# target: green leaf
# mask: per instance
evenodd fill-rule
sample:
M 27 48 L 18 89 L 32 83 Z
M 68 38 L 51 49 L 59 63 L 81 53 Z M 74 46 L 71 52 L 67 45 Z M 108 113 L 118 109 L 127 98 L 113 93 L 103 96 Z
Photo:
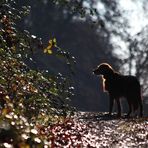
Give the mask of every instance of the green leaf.
M 58 89 L 54 87 L 51 87 L 49 91 L 50 93 L 56 96 L 58 96 Z

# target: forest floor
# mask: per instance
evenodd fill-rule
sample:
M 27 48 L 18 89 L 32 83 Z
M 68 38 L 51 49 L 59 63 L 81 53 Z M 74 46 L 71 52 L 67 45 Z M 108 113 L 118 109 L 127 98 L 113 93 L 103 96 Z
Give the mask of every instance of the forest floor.
M 142 147 L 148 147 L 148 118 L 136 119 L 130 118 L 132 119 L 116 118 L 115 116 L 109 117 L 104 113 L 81 112 L 80 112 L 77 114 L 78 120 L 78 122 L 85 125 L 86 126 L 85 131 L 86 129 L 85 134 L 81 134 L 84 135 L 82 139 L 84 146 L 89 147 L 87 146 L 94 147 Z
M 144 117 L 139 119 L 137 118 L 116 118 L 114 114 L 112 117 L 108 117 L 106 113 L 83 112 L 77 112 L 75 116 L 74 117 L 73 122 L 69 121 L 67 121 L 65 125 L 56 129 L 59 129 L 55 132 L 59 134 L 55 137 L 57 137 L 54 144 L 56 143 L 55 147 L 57 146 L 63 145 L 64 147 L 89 148 L 100 148 L 109 147 L 115 148 L 136 147 L 147 148 L 148 146 L 148 118 Z

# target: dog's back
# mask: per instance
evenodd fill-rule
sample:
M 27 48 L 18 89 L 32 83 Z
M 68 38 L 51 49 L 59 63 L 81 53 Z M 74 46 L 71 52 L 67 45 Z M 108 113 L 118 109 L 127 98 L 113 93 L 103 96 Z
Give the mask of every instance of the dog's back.
M 140 103 L 142 99 L 141 98 L 141 93 L 140 84 L 136 77 L 134 76 L 129 76 L 127 75 L 125 76 L 115 72 L 113 77 L 112 77 L 108 79 L 106 79 L 105 84 L 105 89 L 110 92 L 112 96 L 113 95 L 116 98 L 124 97 L 133 105 L 133 109 L 136 110 L 137 110 Z

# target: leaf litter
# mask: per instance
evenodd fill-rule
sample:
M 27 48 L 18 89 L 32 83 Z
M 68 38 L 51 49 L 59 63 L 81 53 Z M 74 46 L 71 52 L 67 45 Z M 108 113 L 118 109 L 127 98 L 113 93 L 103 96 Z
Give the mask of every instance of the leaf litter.
M 140 119 L 136 118 L 116 118 L 115 116 L 111 117 L 107 117 L 106 113 L 83 112 L 82 112 L 77 112 L 73 118 L 68 119 L 63 123 L 58 123 L 52 126 L 47 127 L 49 132 L 50 130 L 49 139 L 51 147 L 62 147 L 66 148 L 73 147 L 80 148 L 78 147 L 89 148 L 96 148 L 111 147 L 116 148 L 121 147 L 119 148 L 130 147 L 148 147 L 148 118 L 145 117 Z

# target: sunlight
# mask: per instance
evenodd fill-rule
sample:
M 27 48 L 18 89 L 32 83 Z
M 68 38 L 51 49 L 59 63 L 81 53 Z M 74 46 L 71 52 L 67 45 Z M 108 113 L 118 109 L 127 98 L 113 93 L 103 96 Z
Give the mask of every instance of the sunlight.
M 137 1 L 139 0 L 134 1 L 132 0 L 128 0 L 128 4 L 127 1 L 123 0 L 119 0 L 119 5 L 123 13 L 123 16 L 128 19 L 130 28 L 127 28 L 127 30 L 132 36 L 141 31 L 143 27 L 144 28 L 147 24 L 148 26 L 148 20 L 145 12 L 143 8 L 143 1 Z

